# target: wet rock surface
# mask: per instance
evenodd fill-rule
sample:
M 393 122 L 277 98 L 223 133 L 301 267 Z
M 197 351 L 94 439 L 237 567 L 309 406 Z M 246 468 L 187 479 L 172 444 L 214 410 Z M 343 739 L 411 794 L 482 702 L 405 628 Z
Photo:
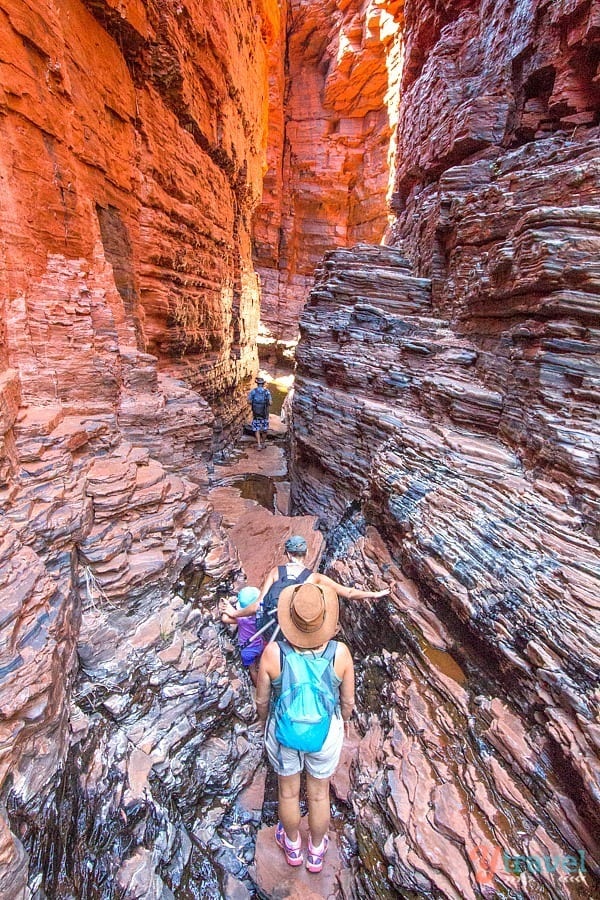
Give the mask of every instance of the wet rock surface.
M 337 837 L 335 831 L 330 832 L 330 842 L 321 873 L 310 873 L 303 865 L 292 869 L 286 862 L 284 854 L 275 842 L 275 826 L 268 828 L 263 828 L 258 832 L 256 844 L 256 859 L 254 875 L 259 895 L 274 900 L 291 900 L 303 898 L 307 900 L 316 900 L 321 897 L 325 900 L 335 900 L 340 897 L 340 889 L 337 877 L 341 866 Z M 304 818 L 299 826 L 305 854 L 308 840 L 308 824 Z
M 286 477 L 287 469 L 283 446 L 271 443 L 263 452 L 258 452 L 253 442 L 245 444 L 242 458 L 214 467 L 218 486 L 210 488 L 208 496 L 215 509 L 222 517 L 222 522 L 233 545 L 248 583 L 260 587 L 270 569 L 285 562 L 283 547 L 287 538 L 293 534 L 301 534 L 305 539 L 308 547 L 306 565 L 310 568 L 317 567 L 324 545 L 323 535 L 317 529 L 317 519 L 313 516 L 289 516 L 282 513 L 278 506 L 279 484 L 276 479 Z
M 227 583 L 239 564 L 207 501 L 200 496 L 200 484 L 168 472 L 147 450 L 126 441 L 111 417 L 65 415 L 62 405 L 12 412 L 6 424 L 10 478 L 3 487 L 2 564 L 5 594 L 2 640 L 3 787 L 1 896 L 28 896 L 27 889 L 55 897 L 111 896 L 117 886 L 128 896 L 157 896 L 196 881 L 199 869 L 208 867 L 217 886 L 227 870 L 206 850 L 214 834 L 195 839 L 195 830 L 216 804 L 221 810 L 218 826 L 261 756 L 260 742 L 249 728 L 254 712 L 249 690 L 231 658 L 225 657 L 215 619 L 215 583 Z M 198 459 L 193 471 L 207 473 Z
M 367 526 L 365 535 L 327 570 L 340 580 L 375 585 L 393 583 L 391 602 L 374 606 L 369 601 L 342 608 L 342 625 L 358 666 L 358 748 L 347 747 L 351 756 L 349 801 L 355 816 L 353 827 L 359 863 L 354 862 L 351 896 L 495 897 L 499 896 L 587 898 L 598 892 L 596 831 L 572 796 L 573 779 L 556 762 L 551 743 L 540 722 L 515 711 L 514 698 L 506 690 L 505 674 L 486 665 L 483 648 L 445 627 L 436 617 L 432 605 L 395 564 L 378 532 Z

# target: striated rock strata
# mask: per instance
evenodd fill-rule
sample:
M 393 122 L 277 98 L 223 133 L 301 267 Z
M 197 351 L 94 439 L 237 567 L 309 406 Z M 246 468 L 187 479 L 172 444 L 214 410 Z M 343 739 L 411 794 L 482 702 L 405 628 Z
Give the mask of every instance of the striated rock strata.
M 189 849 L 196 814 L 213 803 L 217 789 L 201 766 L 187 782 L 183 774 L 199 747 L 235 792 L 242 779 L 231 773 L 255 763 L 242 720 L 250 715 L 247 693 L 225 661 L 206 611 L 173 587 L 188 569 L 223 581 L 239 565 L 204 496 L 207 457 L 236 431 L 246 410 L 239 397 L 256 365 L 259 290 L 250 257 L 250 217 L 260 195 L 266 124 L 267 52 L 279 28 L 278 4 L 257 0 L 243 7 L 195 2 L 43 2 L 3 4 L 1 20 L 0 271 L 0 669 L 0 895 L 91 896 L 99 883 L 130 896 L 164 896 L 203 866 Z M 234 702 L 241 719 L 222 724 Z
M 259 306 L 257 282 L 250 258 L 250 217 L 261 191 L 266 119 L 264 113 L 268 46 L 279 29 L 277 4 L 255 0 L 240 17 L 236 10 L 188 1 L 172 6 L 134 1 L 118 9 L 113 3 L 78 2 L 56 7 L 40 1 L 27 8 L 11 3 L 3 10 L 3 89 L 0 98 L 4 136 L 0 158 L 3 266 L 1 316 L 5 348 L 3 362 L 20 370 L 24 398 L 35 402 L 92 400 L 97 408 L 113 407 L 122 355 L 132 348 L 154 355 L 172 378 L 180 377 L 173 360 L 185 355 L 188 382 L 219 410 L 219 396 L 231 393 L 255 369 Z M 234 403 L 225 407 L 227 426 L 240 419 Z
M 11 473 L 3 490 L 1 559 L 3 601 L 0 777 L 3 803 L 0 895 L 20 897 L 41 884 L 48 896 L 90 896 L 92 882 L 126 886 L 135 877 L 154 896 L 155 887 L 189 877 L 197 863 L 189 845 L 198 802 L 212 805 L 217 792 L 202 772 L 189 779 L 186 760 L 202 746 L 205 757 L 232 772 L 239 761 L 242 773 L 257 762 L 240 735 L 253 713 L 243 686 L 227 668 L 207 609 L 191 602 L 208 598 L 207 587 L 190 595 L 172 588 L 188 569 L 206 574 L 206 579 L 226 580 L 236 566 L 235 554 L 219 529 L 198 483 L 168 472 L 147 450 L 125 441 L 113 415 L 65 415 L 61 405 L 29 408 L 18 414 L 13 380 L 4 382 L 3 411 L 12 413 L 5 439 L 11 455 L 2 459 Z M 77 842 L 68 837 L 74 823 L 80 829 Z M 233 794 L 245 779 L 231 780 Z M 227 712 L 235 706 L 239 721 Z
M 598 520 L 598 313 L 600 58 L 597 4 L 584 0 L 520 3 L 468 0 L 447 4 L 423 0 L 405 5 L 404 60 L 399 111 L 390 248 L 363 247 L 326 254 L 302 319 L 294 407 L 294 497 L 296 508 L 346 532 L 343 555 L 329 564 L 341 577 L 394 583 L 390 609 L 364 607 L 347 625 L 349 637 L 366 658 L 362 687 L 362 732 L 354 776 L 360 880 L 369 897 L 410 890 L 448 897 L 496 896 L 498 890 L 533 897 L 592 896 L 598 891 L 600 802 L 600 698 L 597 686 L 600 567 Z M 532 862 L 581 853 L 589 870 L 566 878 Z M 515 881 L 501 854 L 522 856 L 527 872 Z M 364 518 L 379 530 L 365 535 Z
M 359 729 L 351 759 L 349 804 L 355 818 L 345 835 L 359 858 L 347 896 L 380 898 L 414 892 L 422 896 L 461 898 L 490 898 L 505 894 L 531 898 L 567 897 L 579 900 L 595 895 L 599 879 L 593 874 L 596 837 L 569 796 L 573 784 L 560 778 L 550 744 L 539 725 L 515 712 L 513 699 L 506 693 L 506 682 L 481 661 L 466 634 L 445 626 L 432 610 L 429 590 L 421 591 L 397 566 L 378 533 L 355 516 L 344 527 L 343 553 L 331 562 L 329 572 L 345 581 L 376 586 L 393 583 L 391 603 L 358 603 L 343 611 L 343 623 L 358 664 Z M 346 789 L 334 781 L 335 792 Z
M 567 443 L 585 431 L 583 453 L 564 454 L 565 464 L 509 446 L 511 401 L 501 380 L 492 385 L 480 373 L 480 349 L 471 335 L 458 333 L 433 307 L 430 280 L 416 277 L 397 249 L 362 246 L 328 253 L 303 317 L 294 402 L 294 498 L 298 511 L 317 513 L 330 526 L 358 507 L 379 529 L 388 547 L 378 568 L 368 564 L 345 575 L 395 584 L 394 599 L 404 614 L 417 609 L 418 636 L 445 650 L 456 645 L 496 693 L 482 703 L 487 721 L 478 777 L 454 767 L 441 771 L 433 746 L 447 744 L 442 734 L 430 737 L 411 765 L 420 781 L 429 769 L 434 803 L 456 804 L 466 779 L 477 796 L 492 754 L 502 795 L 529 817 L 528 836 L 537 819 L 564 851 L 583 849 L 591 867 L 598 871 L 600 853 L 594 836 L 600 819 L 599 702 L 597 686 L 600 567 L 599 547 L 593 536 L 594 490 L 589 471 L 578 465 L 593 437 L 586 421 L 592 407 L 582 404 L 579 422 L 567 396 L 553 407 L 555 428 Z M 398 809 L 388 806 L 383 821 L 365 810 L 362 821 L 374 816 L 359 846 L 362 863 L 370 868 L 370 846 L 385 843 L 383 861 L 392 866 L 391 882 L 400 889 L 440 890 L 443 896 L 472 896 L 464 885 L 478 891 L 471 854 L 482 841 L 482 832 L 470 830 L 470 840 L 434 814 L 431 837 L 423 837 L 426 811 L 405 806 L 421 790 L 409 785 L 406 767 L 417 708 L 425 730 L 436 727 L 438 695 L 416 683 L 401 656 L 390 660 L 389 653 L 406 649 L 405 621 L 399 620 L 396 637 L 380 631 L 381 612 L 352 621 L 350 637 L 363 652 L 383 643 L 383 658 L 397 698 L 378 738 L 363 720 L 378 766 L 396 767 L 408 797 L 396 797 L 390 774 L 382 777 L 382 797 L 391 786 Z M 591 333 L 586 347 L 565 345 L 553 368 L 543 349 L 528 359 L 531 372 L 544 368 L 546 382 L 559 390 L 566 357 L 594 359 Z M 546 838 L 524 850 L 515 830 L 500 836 L 491 799 L 479 798 L 494 839 L 488 843 L 509 853 L 541 854 Z M 477 690 L 463 694 L 461 723 L 450 712 L 452 741 L 461 741 L 477 706 Z M 559 328 L 563 311 L 551 306 L 537 315 L 542 327 Z M 508 786 L 512 779 L 524 777 L 537 802 Z M 537 389 L 537 408 L 522 410 L 524 418 L 543 412 L 544 393 Z M 408 576 L 415 581 L 413 594 L 402 590 Z M 439 832 L 452 842 L 442 853 Z M 445 857 L 445 879 L 434 872 Z M 365 784 L 375 776 L 368 763 Z M 497 339 L 507 345 L 511 332 Z M 373 636 L 367 648 L 362 634 Z M 426 880 L 411 874 L 412 865 Z

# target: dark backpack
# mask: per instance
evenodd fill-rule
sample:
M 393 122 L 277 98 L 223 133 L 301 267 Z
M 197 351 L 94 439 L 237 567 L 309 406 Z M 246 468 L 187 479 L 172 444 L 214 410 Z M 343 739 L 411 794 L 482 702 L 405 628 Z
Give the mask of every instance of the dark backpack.
M 280 595 L 283 589 L 291 585 L 304 583 L 311 574 L 311 570 L 306 568 L 295 578 L 288 575 L 286 566 L 278 566 L 278 580 L 270 587 L 261 604 L 256 615 L 256 621 L 257 631 L 260 631 L 265 626 L 270 623 L 270 627 L 261 632 L 264 640 L 268 642 L 271 638 L 277 626 L 277 606 Z
M 274 708 L 275 736 L 278 742 L 286 747 L 308 753 L 320 752 L 329 732 L 332 717 L 339 707 L 339 680 L 334 683 L 334 671 L 333 664 L 338 642 L 331 640 L 321 655 L 295 651 L 286 641 L 278 642 L 282 658 L 281 691 Z
M 251 403 L 252 411 L 254 418 L 260 418 L 265 419 L 268 417 L 269 405 L 269 397 L 266 390 L 256 388 L 252 394 Z

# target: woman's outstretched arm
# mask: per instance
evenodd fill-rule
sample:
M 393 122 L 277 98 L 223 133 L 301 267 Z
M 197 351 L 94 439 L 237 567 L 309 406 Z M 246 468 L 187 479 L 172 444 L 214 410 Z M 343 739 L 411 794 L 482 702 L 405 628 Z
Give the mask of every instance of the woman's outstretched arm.
M 380 591 L 359 590 L 360 589 L 339 584 L 332 579 L 320 573 L 314 573 L 309 580 L 317 584 L 326 585 L 334 589 L 338 595 L 346 599 L 356 599 L 361 600 L 370 598 L 375 599 L 389 595 L 391 589 L 387 588 Z

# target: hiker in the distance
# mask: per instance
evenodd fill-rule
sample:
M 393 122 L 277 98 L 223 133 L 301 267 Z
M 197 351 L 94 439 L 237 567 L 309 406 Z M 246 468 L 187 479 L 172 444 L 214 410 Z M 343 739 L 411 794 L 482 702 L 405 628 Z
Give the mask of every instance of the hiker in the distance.
M 330 818 L 329 782 L 337 767 L 344 738 L 344 723 L 350 719 L 354 706 L 354 672 L 352 658 L 346 645 L 332 639 L 338 628 L 338 597 L 329 585 L 306 583 L 284 588 L 279 598 L 278 617 L 284 639 L 270 643 L 263 652 L 259 669 L 256 699 L 259 721 L 265 725 L 265 746 L 269 760 L 278 777 L 278 802 L 279 820 L 274 838 L 292 867 L 303 863 L 302 844 L 299 828 L 301 817 L 299 800 L 301 772 L 305 769 L 309 833 L 305 866 L 309 872 L 320 873 L 329 842 L 328 833 Z
M 285 541 L 284 547 L 287 561 L 284 565 L 272 568 L 264 581 L 258 599 L 244 609 L 237 609 L 226 603 L 221 611 L 232 619 L 250 615 L 256 615 L 257 628 L 265 640 L 270 640 L 277 626 L 276 615 L 278 598 L 282 590 L 289 585 L 305 582 L 316 584 L 334 590 L 337 596 L 347 599 L 375 599 L 389 595 L 389 589 L 378 591 L 368 591 L 347 587 L 336 582 L 327 576 L 306 568 L 304 562 L 308 549 L 306 541 L 301 535 L 293 535 Z M 272 627 L 265 628 L 270 622 Z
M 270 391 L 264 387 L 265 383 L 265 379 L 259 376 L 255 380 L 257 386 L 250 391 L 248 396 L 248 400 L 251 406 L 253 418 L 250 426 L 256 437 L 257 444 L 257 448 L 260 452 L 265 446 L 266 436 L 269 426 L 269 411 L 272 400 Z M 264 440 L 260 440 L 263 433 L 265 436 Z

